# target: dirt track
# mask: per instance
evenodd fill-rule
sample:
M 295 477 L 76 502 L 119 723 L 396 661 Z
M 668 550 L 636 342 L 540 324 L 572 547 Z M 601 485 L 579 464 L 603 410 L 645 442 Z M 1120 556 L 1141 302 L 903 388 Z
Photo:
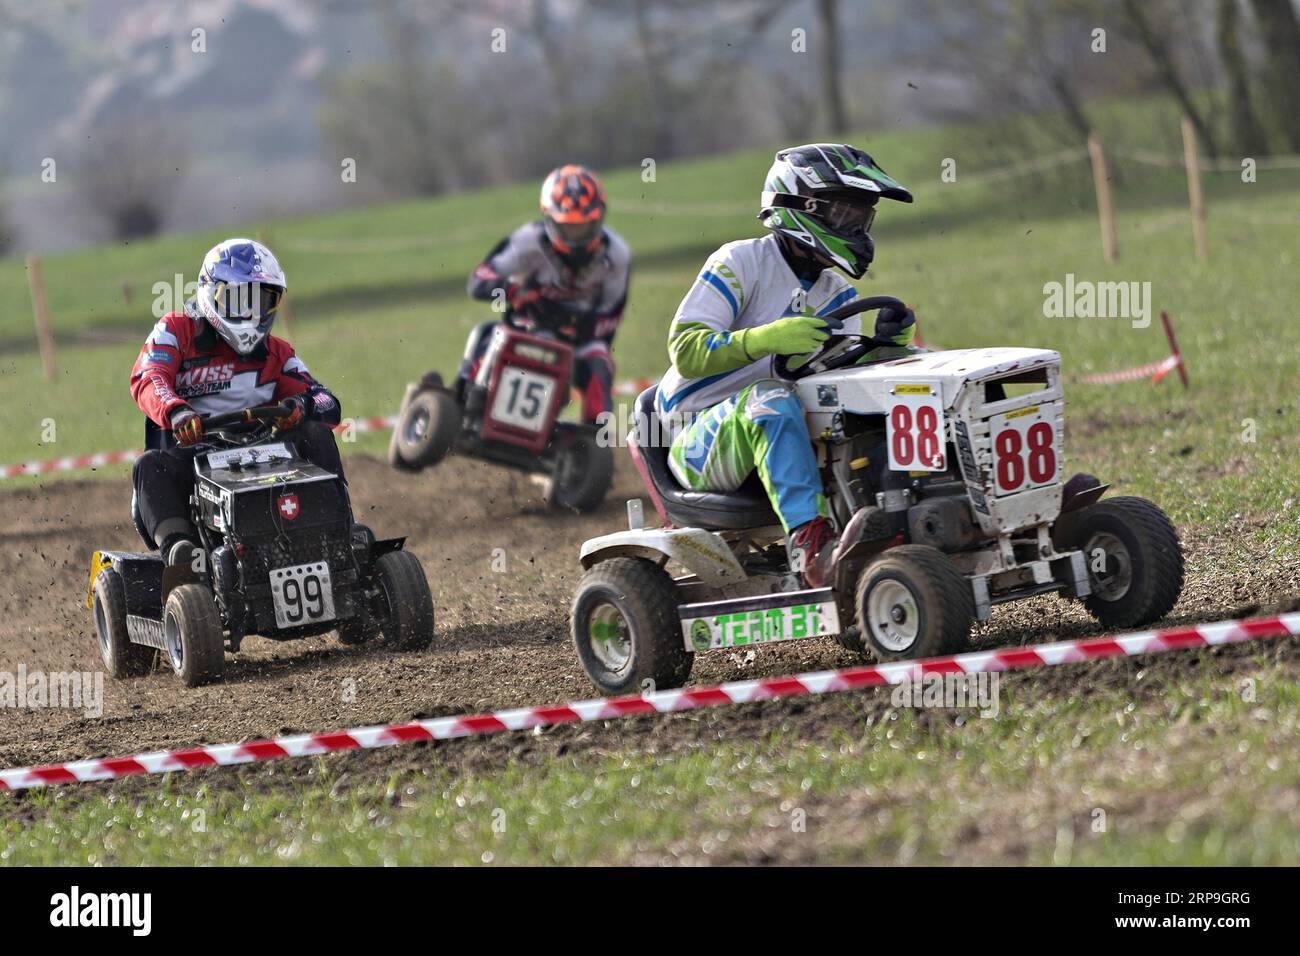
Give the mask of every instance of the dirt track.
M 584 538 L 622 526 L 625 498 L 640 492 L 634 472 L 621 460 L 614 491 L 600 513 L 582 518 L 548 514 L 527 479 L 477 462 L 454 459 L 432 473 L 416 476 L 395 473 L 374 458 L 352 457 L 348 464 L 358 516 L 383 536 L 406 533 L 429 574 L 439 623 L 435 645 L 424 653 L 394 653 L 380 646 L 348 649 L 331 637 L 281 643 L 251 637 L 237 658 L 228 658 L 224 684 L 188 691 L 166 670 L 125 683 L 104 679 L 104 714 L 96 720 L 70 710 L 7 710 L 0 713 L 0 767 L 206 742 L 225 741 L 531 703 L 547 703 L 593 695 L 568 643 L 567 608 L 578 574 L 577 547 Z M 95 671 L 102 669 L 85 600 L 89 554 L 96 547 L 138 548 L 128 515 L 129 489 L 125 479 L 59 482 L 0 494 L 0 670 Z M 1241 554 L 1244 527 L 1219 530 L 1214 538 L 1188 533 L 1189 579 L 1174 621 L 1215 619 L 1247 602 L 1280 603 L 1300 590 L 1297 573 L 1268 556 Z M 692 681 L 701 683 L 850 665 L 853 657 L 828 639 L 746 651 L 698 655 Z M 993 646 L 1096 631 L 1080 607 L 1053 597 L 995 610 L 993 620 L 976 633 L 976 644 Z M 1225 547 L 1253 560 L 1250 579 L 1230 578 L 1220 569 Z M 493 571 L 493 551 L 504 549 L 505 572 Z

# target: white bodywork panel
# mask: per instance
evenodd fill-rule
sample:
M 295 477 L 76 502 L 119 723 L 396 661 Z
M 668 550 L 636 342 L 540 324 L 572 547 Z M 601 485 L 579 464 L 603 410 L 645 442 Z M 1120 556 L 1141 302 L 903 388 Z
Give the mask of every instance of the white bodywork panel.
M 587 540 L 582 546 L 580 558 L 584 568 L 589 568 L 600 561 L 622 556 L 655 559 L 661 556 L 686 568 L 704 584 L 715 587 L 744 584 L 748 576 L 725 541 L 718 535 L 702 529 L 675 529 L 655 528 L 622 531 Z
M 1059 353 L 1050 350 L 1017 348 L 984 348 L 923 353 L 885 362 L 815 374 L 795 382 L 813 438 L 833 441 L 843 436 L 843 413 L 888 416 L 897 385 L 927 384 L 940 395 L 944 411 L 943 434 L 956 449 L 959 469 L 967 486 L 975 519 L 986 534 L 997 535 L 1056 520 L 1062 503 L 1063 411 Z M 1043 422 L 1050 431 L 1050 459 L 1055 465 L 1050 479 L 1023 482 L 1014 493 L 999 488 L 992 424 L 1022 426 L 1027 422 Z M 988 381 L 1039 369 L 1046 371 L 1047 383 L 1028 393 L 996 401 L 986 401 L 984 386 Z M 1022 459 L 1021 470 L 1029 468 Z

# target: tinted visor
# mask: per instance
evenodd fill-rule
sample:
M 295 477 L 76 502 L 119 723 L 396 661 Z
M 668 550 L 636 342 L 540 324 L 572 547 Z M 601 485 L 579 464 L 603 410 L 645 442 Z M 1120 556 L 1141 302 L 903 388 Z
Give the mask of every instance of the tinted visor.
M 229 321 L 251 320 L 259 324 L 268 323 L 274 317 L 285 292 L 279 287 L 253 282 L 236 285 L 220 284 L 214 292 L 214 299 L 219 314 Z
M 584 248 L 589 245 L 600 235 L 602 228 L 602 220 L 597 218 L 586 222 L 560 222 L 552 220 L 550 224 L 553 235 L 566 245 L 575 248 Z
M 856 196 L 852 198 L 830 198 L 822 200 L 818 215 L 831 230 L 838 234 L 853 234 L 859 232 L 869 232 L 876 214 L 876 204 L 874 200 L 865 200 Z

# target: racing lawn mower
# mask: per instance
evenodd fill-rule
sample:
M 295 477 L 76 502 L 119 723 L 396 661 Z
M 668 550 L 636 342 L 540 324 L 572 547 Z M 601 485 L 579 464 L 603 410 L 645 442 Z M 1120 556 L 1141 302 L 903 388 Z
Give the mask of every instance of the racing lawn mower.
M 487 348 L 471 379 L 448 389 L 437 372 L 428 372 L 420 382 L 408 385 L 390 442 L 389 464 L 400 470 L 416 471 L 437 464 L 453 451 L 540 476 L 544 480 L 548 507 L 588 513 L 602 504 L 613 477 L 613 453 L 596 426 L 557 419 L 569 399 L 574 357 L 572 340 L 579 317 L 546 313 L 533 317 L 534 330 L 526 331 L 514 325 L 512 316 L 492 328 Z
M 957 653 L 968 648 L 971 622 L 988 620 L 993 605 L 1052 592 L 1080 601 L 1107 628 L 1138 627 L 1160 619 L 1175 605 L 1183 585 L 1184 559 L 1176 530 L 1158 506 L 1137 496 L 1101 499 L 1108 486 L 1083 473 L 1062 482 L 1064 405 L 1058 352 L 1023 348 L 986 348 L 923 353 L 861 366 L 855 363 L 883 341 L 842 330 L 797 369 L 783 356 L 775 361 L 776 376 L 788 382 L 803 403 L 833 522 L 844 535 L 832 585 L 809 591 L 789 563 L 782 528 L 755 476 L 734 493 L 695 492 L 681 488 L 668 469 L 668 441 L 650 441 L 655 389 L 641 393 L 629 446 L 663 526 L 646 528 L 639 501 L 629 502 L 629 529 L 585 541 L 580 556 L 585 571 L 572 604 L 571 631 L 581 663 L 596 687 L 608 695 L 679 686 L 689 677 L 694 652 L 829 634 L 853 650 L 886 662 Z M 832 329 L 851 315 L 904 303 L 876 295 L 853 302 L 830 315 Z
M 403 549 L 405 538 L 377 540 L 369 528 L 354 521 L 347 487 L 342 478 L 299 457 L 293 443 L 278 436 L 273 424 L 291 413 L 290 406 L 274 405 L 204 417 L 204 439 L 194 460 L 195 483 L 190 516 L 201 542 L 191 565 L 167 566 L 158 552 L 95 551 L 92 559 L 89 601 L 105 666 L 115 679 L 148 674 L 160 650 L 187 687 L 221 679 L 226 651 L 237 652 L 248 633 L 283 641 L 336 630 L 344 644 L 361 644 L 382 632 L 393 647 L 404 650 L 426 648 L 434 636 L 434 610 L 426 577 L 418 558 Z M 144 540 L 152 546 L 133 506 L 133 516 Z

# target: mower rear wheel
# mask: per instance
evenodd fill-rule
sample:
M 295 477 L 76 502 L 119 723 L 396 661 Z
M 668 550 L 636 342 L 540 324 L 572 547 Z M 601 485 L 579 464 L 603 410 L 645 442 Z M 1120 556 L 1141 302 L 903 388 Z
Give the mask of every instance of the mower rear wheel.
M 131 642 L 128 635 L 125 587 L 120 574 L 112 567 L 105 567 L 94 579 L 92 604 L 97 635 L 102 658 L 110 676 L 119 679 L 142 676 L 151 672 L 158 652 L 153 648 Z
M 582 667 L 598 690 L 609 695 L 625 695 L 681 686 L 689 676 L 694 655 L 685 648 L 678 615 L 679 596 L 676 584 L 664 569 L 645 559 L 620 557 L 601 562 L 586 571 L 578 585 L 571 611 L 571 634 Z

